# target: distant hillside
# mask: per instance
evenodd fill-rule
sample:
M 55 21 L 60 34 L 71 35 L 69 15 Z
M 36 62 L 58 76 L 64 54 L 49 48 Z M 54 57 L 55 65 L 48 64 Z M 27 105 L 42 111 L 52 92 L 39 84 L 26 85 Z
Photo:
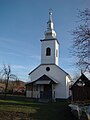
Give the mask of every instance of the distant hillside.
M 25 82 L 24 82 L 20 80 L 14 81 L 10 80 L 8 84 L 8 92 L 12 93 L 25 91 Z M 4 80 L 0 79 L 0 93 L 3 92 L 4 92 L 5 88 L 5 86 L 6 80 Z

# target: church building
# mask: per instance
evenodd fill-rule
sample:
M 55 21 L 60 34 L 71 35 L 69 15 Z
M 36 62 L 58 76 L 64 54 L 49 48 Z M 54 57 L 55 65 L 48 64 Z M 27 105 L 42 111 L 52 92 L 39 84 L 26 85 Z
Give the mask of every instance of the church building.
M 52 19 L 52 13 L 53 12 L 49 11 L 49 19 L 47 23 L 47 30 L 45 31 L 45 35 L 44 39 L 41 40 L 41 64 L 32 71 L 29 73 L 30 83 L 29 81 L 26 85 L 26 97 L 34 98 L 39 99 L 50 99 L 54 100 L 59 99 L 65 99 L 69 98 L 70 94 L 69 87 L 70 87 L 71 79 L 70 75 L 62 69 L 59 66 L 59 44 L 60 46 L 58 39 L 56 37 L 56 33 L 54 29 L 54 25 Z

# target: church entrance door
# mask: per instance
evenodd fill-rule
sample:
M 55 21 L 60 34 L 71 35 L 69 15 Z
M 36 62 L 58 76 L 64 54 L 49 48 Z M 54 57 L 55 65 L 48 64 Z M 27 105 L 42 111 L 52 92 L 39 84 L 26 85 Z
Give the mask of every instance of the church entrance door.
M 43 89 L 44 87 L 43 91 L 40 92 L 40 98 L 43 99 L 51 99 L 52 97 L 52 87 L 49 83 L 49 85 L 43 85 Z

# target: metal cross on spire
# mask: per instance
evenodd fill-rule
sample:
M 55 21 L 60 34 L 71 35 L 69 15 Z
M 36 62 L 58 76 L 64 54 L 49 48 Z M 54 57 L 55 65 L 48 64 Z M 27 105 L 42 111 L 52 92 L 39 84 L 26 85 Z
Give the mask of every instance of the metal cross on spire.
M 52 9 L 50 7 L 49 12 L 49 21 L 53 22 L 52 21 Z

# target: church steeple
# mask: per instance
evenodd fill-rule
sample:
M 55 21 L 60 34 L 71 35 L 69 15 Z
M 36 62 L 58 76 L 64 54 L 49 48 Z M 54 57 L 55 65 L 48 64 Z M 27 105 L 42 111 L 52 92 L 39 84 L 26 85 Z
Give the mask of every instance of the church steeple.
M 47 30 L 45 32 L 45 39 L 51 39 L 56 38 L 56 32 L 54 31 L 54 27 L 52 19 L 52 12 L 53 11 L 49 10 L 49 21 L 47 23 Z
M 52 19 L 52 13 L 50 9 L 49 14 L 49 19 L 47 23 L 47 29 L 45 33 L 45 37 L 42 41 L 41 39 L 41 64 L 54 64 L 58 65 L 59 57 L 59 43 L 56 37 L 56 32 L 54 31 L 54 27 Z

